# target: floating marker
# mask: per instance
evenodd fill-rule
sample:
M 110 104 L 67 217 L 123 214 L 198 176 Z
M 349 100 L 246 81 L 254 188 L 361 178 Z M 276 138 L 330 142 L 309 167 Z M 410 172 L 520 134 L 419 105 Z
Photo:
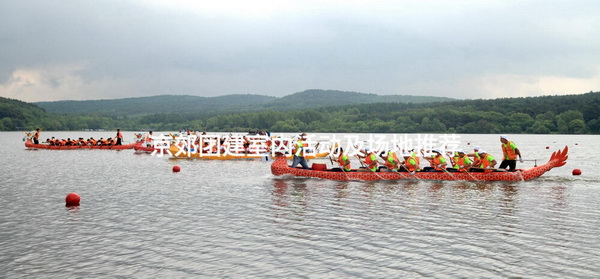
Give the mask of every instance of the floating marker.
M 178 165 L 174 166 L 173 167 L 173 172 L 180 172 L 181 169 L 180 166 L 176 166 Z
M 573 175 L 581 175 L 581 173 L 582 173 L 580 169 L 574 169 L 572 172 Z
M 78 194 L 74 193 L 70 193 L 66 196 L 65 200 L 66 202 L 66 206 L 79 206 L 80 204 L 80 197 Z

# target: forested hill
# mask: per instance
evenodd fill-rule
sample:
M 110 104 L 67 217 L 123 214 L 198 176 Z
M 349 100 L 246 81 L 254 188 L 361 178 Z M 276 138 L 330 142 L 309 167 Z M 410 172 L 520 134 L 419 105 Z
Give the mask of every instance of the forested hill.
M 47 114 L 43 109 L 35 105 L 17 100 L 0 97 L 0 131 L 21 130 L 33 130 L 44 124 L 47 119 Z
M 209 118 L 202 122 L 202 127 L 211 130 L 229 131 L 237 129 L 243 131 L 247 127 L 280 132 L 293 132 L 304 131 L 308 132 L 397 133 L 523 133 L 546 134 L 550 133 L 573 134 L 600 134 L 600 92 L 591 92 L 586 94 L 574 95 L 495 99 L 491 100 L 467 100 L 422 104 L 383 103 L 340 106 L 309 110 L 282 112 L 269 111 L 218 116 Z
M 156 113 L 186 113 L 202 111 L 209 112 L 238 111 L 249 111 L 248 107 L 258 106 L 276 99 L 276 97 L 249 94 L 247 95 L 229 95 L 214 97 L 204 97 L 184 95 L 163 95 L 148 97 L 98 100 L 68 101 L 40 102 L 35 103 L 50 113 L 83 114 L 91 114 L 112 115 L 117 116 Z
M 0 99 L 1 130 L 25 129 L 32 130 L 38 127 L 44 130 L 82 130 L 86 129 L 123 130 L 139 131 L 143 130 L 168 131 L 187 129 L 198 131 L 209 131 L 246 132 L 251 129 L 268 130 L 272 132 L 301 132 L 380 133 L 471 133 L 600 134 L 600 92 L 591 92 L 587 94 L 482 100 L 456 100 L 444 102 L 420 103 L 378 103 L 344 104 L 341 97 L 333 94 L 335 105 L 317 108 L 289 110 L 288 104 L 297 102 L 296 94 L 281 98 L 268 97 L 271 105 L 275 102 L 282 102 L 278 108 L 287 108 L 282 110 L 266 109 L 250 111 L 241 108 L 239 112 L 216 113 L 208 114 L 200 110 L 192 112 L 142 113 L 123 115 L 95 113 L 46 113 L 37 106 L 10 99 Z M 185 107 L 187 102 L 177 104 L 170 101 L 172 96 L 161 96 L 166 106 Z M 251 99 L 253 95 L 232 95 L 220 97 L 236 99 L 247 97 Z M 303 97 L 308 97 L 315 91 L 305 91 Z M 259 100 L 255 100 L 259 107 L 265 105 Z M 280 101 L 288 97 L 287 103 Z M 136 106 L 145 106 L 138 102 Z M 369 98 L 377 99 L 376 95 Z
M 309 109 L 313 109 L 322 107 L 343 105 L 376 103 L 425 103 L 451 101 L 455 99 L 444 97 L 422 96 L 402 95 L 381 95 L 353 92 L 349 92 L 329 90 L 319 90 L 313 89 L 288 95 L 274 100 L 263 105 L 263 109 L 278 110 Z
M 204 97 L 184 95 L 165 95 L 149 97 L 130 98 L 106 100 L 69 101 L 41 102 L 34 103 L 51 113 L 86 114 L 96 114 L 116 116 L 162 113 L 201 113 L 205 115 L 213 115 L 219 113 L 244 112 L 267 110 L 293 110 L 325 107 L 327 106 L 383 102 L 388 103 L 392 102 L 415 103 L 435 102 L 453 100 L 452 98 L 440 97 L 397 95 L 383 95 L 327 90 L 307 90 L 279 98 L 270 96 L 258 95 L 229 95 L 214 97 Z

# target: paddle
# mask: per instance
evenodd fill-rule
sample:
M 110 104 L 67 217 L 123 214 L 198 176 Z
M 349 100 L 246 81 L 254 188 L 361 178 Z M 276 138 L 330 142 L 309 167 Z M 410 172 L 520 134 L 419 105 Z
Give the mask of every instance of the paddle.
M 445 169 L 447 168 L 441 168 L 443 172 L 447 173 L 452 179 L 452 180 L 456 180 L 456 179 L 450 172 Z M 423 156 L 423 158 L 429 162 L 430 162 L 431 165 L 435 165 L 435 163 L 431 160 L 424 156 L 424 153 L 422 149 L 421 152 Z
M 361 166 L 366 167 L 366 169 L 367 169 L 373 173 L 378 177 L 383 180 L 387 180 L 386 179 L 377 174 L 376 171 L 371 170 L 361 159 L 361 158 L 356 155 L 355 155 L 357 159 L 358 159 L 361 164 Z
M 418 180 L 419 180 L 421 179 L 417 177 L 409 170 L 408 169 L 404 164 L 401 164 L 402 167 L 414 178 Z
M 349 176 L 345 170 L 345 166 L 341 166 L 340 168 L 344 173 L 349 181 L 350 180 L 351 180 Z M 331 155 L 331 151 L 328 156 L 333 167 L 334 163 L 334 162 Z M 342 156 L 341 153 L 340 156 Z

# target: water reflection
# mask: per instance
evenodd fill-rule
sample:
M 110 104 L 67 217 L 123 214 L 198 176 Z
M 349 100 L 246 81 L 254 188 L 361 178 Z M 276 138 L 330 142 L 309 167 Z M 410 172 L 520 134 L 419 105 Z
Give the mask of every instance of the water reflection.
M 272 194 L 276 207 L 282 210 L 281 214 L 293 213 L 298 216 L 302 216 L 305 212 L 307 204 L 307 192 L 306 179 L 281 179 L 277 178 L 273 180 L 273 189 Z

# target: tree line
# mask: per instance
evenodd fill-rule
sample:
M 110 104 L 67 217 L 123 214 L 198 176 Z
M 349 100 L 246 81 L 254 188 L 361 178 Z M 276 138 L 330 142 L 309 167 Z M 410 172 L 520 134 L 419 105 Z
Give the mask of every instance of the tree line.
M 16 109 L 17 103 L 0 102 L 1 130 L 32 130 L 38 127 L 47 130 L 75 130 L 96 129 L 113 130 L 117 129 L 138 131 L 143 130 L 170 131 L 185 129 L 199 131 L 232 132 L 242 132 L 258 129 L 276 132 L 289 132 L 388 133 L 520 133 L 543 134 L 557 133 L 564 134 L 600 134 L 600 92 L 591 92 L 586 94 L 574 95 L 530 97 L 522 98 L 506 98 L 490 100 L 464 100 L 429 103 L 375 103 L 352 105 L 332 106 L 313 109 L 301 109 L 288 111 L 274 110 L 266 110 L 250 112 L 209 114 L 201 112 L 183 113 L 163 113 L 128 115 L 74 114 L 47 113 L 38 107 L 30 104 Z

